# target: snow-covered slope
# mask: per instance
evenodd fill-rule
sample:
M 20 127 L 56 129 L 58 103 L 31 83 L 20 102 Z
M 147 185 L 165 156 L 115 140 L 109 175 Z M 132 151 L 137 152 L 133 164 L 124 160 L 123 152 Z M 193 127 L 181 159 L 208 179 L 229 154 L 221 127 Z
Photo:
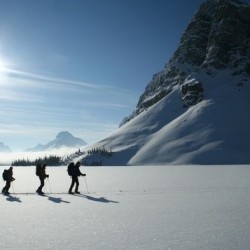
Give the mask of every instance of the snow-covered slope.
M 72 156 L 71 159 L 81 160 L 87 165 L 128 165 L 165 164 L 239 164 L 250 163 L 250 118 L 249 114 L 250 100 L 250 6 L 246 1 L 236 0 L 209 0 L 203 3 L 183 34 L 179 46 L 163 70 L 153 76 L 140 98 L 135 111 L 128 117 L 123 120 L 119 129 L 105 139 L 89 147 L 89 151 L 82 155 Z M 103 151 L 113 152 L 108 154 L 103 154 Z
M 158 128 L 157 132 L 150 135 L 145 145 L 140 148 L 128 163 L 133 165 L 155 163 L 163 164 L 167 162 L 173 164 L 193 163 L 198 164 L 224 164 L 249 163 L 250 159 L 249 155 L 250 141 L 245 138 L 250 138 L 250 116 L 248 116 L 250 104 L 250 89 L 247 87 L 238 91 L 234 84 L 229 85 L 224 82 L 219 82 L 225 80 L 224 75 L 221 79 L 218 77 L 214 78 L 212 83 L 208 77 L 208 82 L 199 75 L 202 80 L 204 86 L 212 84 L 217 87 L 213 90 L 210 85 L 211 90 L 206 99 L 184 111 L 179 113 L 178 117 Z M 171 96 L 169 96 L 156 105 L 158 112 L 161 116 L 168 115 L 168 110 L 163 110 L 169 108 L 168 102 L 171 102 Z M 182 110 L 181 106 L 175 105 L 176 109 Z M 174 91 L 178 96 L 178 88 Z M 220 85 L 219 89 L 216 85 Z M 147 110 L 143 113 L 147 114 Z
M 46 151 L 63 148 L 80 148 L 78 147 L 86 146 L 87 144 L 85 141 L 79 138 L 74 137 L 72 134 L 66 131 L 63 131 L 57 134 L 55 139 L 47 143 L 46 145 L 38 144 L 36 147 L 25 150 L 28 151 L 33 152 L 42 151 Z

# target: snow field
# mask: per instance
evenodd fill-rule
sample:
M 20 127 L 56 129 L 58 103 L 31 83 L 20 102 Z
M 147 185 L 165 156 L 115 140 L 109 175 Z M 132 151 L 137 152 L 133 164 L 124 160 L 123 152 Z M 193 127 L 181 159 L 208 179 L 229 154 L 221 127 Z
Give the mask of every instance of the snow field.
M 80 177 L 80 190 L 83 195 L 66 195 L 71 181 L 66 171 L 66 167 L 48 167 L 47 172 L 50 176 L 51 194 L 48 182 L 44 190 L 48 193 L 44 196 L 24 193 L 34 193 L 39 184 L 34 167 L 18 168 L 14 166 L 14 187 L 15 195 L 7 196 L 1 196 L 0 202 L 1 216 L 1 249 L 248 249 L 250 244 L 249 234 L 250 230 L 250 166 L 176 166 L 124 167 L 107 167 L 81 168 L 82 173 L 86 171 L 89 193 L 87 193 L 84 177 Z

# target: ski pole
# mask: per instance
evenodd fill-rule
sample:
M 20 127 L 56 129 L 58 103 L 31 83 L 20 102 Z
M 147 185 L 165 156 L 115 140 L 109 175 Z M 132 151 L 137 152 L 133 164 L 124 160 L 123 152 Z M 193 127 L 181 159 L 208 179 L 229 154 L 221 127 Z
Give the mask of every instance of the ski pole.
M 86 175 L 85 178 L 84 177 L 86 186 L 87 192 L 88 193 L 89 193 L 88 188 L 87 182 L 86 179 Z
M 48 183 L 48 179 L 46 179 L 44 187 L 45 191 L 46 194 L 47 192 L 47 188 L 48 184 L 46 183 Z
M 12 180 L 11 184 L 14 196 L 15 196 L 15 193 L 13 181 Z
M 48 184 L 49 182 L 50 194 L 52 194 L 52 192 L 50 182 L 48 177 L 47 180 Z

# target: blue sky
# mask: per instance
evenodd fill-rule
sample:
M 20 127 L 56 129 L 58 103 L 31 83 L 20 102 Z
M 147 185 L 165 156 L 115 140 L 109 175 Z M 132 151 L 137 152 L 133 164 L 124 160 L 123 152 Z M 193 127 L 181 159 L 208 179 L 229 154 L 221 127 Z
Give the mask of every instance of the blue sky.
M 58 132 L 67 130 L 76 136 L 82 138 L 90 144 L 102 139 L 116 129 L 123 118 L 128 115 L 134 110 L 140 96 L 153 75 L 162 69 L 178 45 L 181 35 L 201 3 L 205 1 L 199 0 L 190 1 L 182 0 L 169 1 L 164 0 L 14 0 L 0 0 L 0 116 L 0 141 L 8 145 L 14 150 L 22 150 L 34 146 L 38 143 L 45 143 L 54 138 Z

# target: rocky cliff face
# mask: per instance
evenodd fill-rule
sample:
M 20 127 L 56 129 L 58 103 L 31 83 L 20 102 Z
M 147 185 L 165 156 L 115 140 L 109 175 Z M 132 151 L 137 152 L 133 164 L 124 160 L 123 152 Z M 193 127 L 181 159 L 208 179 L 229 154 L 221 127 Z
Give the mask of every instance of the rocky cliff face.
M 218 71 L 221 71 L 226 69 L 230 70 L 232 75 L 237 75 L 241 76 L 237 84 L 239 87 L 244 85 L 250 75 L 250 7 L 248 1 L 238 0 L 208 0 L 202 4 L 192 20 L 183 34 L 177 49 L 163 70 L 153 76 L 153 78 L 146 87 L 145 91 L 140 98 L 135 111 L 128 117 L 123 120 L 121 125 L 125 124 L 143 111 L 156 103 L 171 92 L 174 86 L 178 85 L 181 87 L 180 96 L 185 107 L 191 106 L 201 101 L 206 93 L 206 89 L 203 88 L 202 83 L 195 80 L 189 81 L 190 74 L 205 69 L 206 73 L 210 75 L 216 75 Z
M 91 146 L 81 155 L 73 156 L 74 160 L 79 160 L 88 165 L 154 165 L 177 164 L 249 164 L 250 160 L 249 152 L 250 141 L 245 139 L 250 137 L 250 118 L 249 114 L 250 98 L 250 0 L 209 0 L 203 3 L 183 34 L 177 49 L 163 70 L 156 74 L 146 87 L 145 91 L 140 98 L 135 111 L 129 117 L 124 119 L 120 128 L 113 132 L 110 136 Z M 108 150 L 109 154 L 102 154 Z

